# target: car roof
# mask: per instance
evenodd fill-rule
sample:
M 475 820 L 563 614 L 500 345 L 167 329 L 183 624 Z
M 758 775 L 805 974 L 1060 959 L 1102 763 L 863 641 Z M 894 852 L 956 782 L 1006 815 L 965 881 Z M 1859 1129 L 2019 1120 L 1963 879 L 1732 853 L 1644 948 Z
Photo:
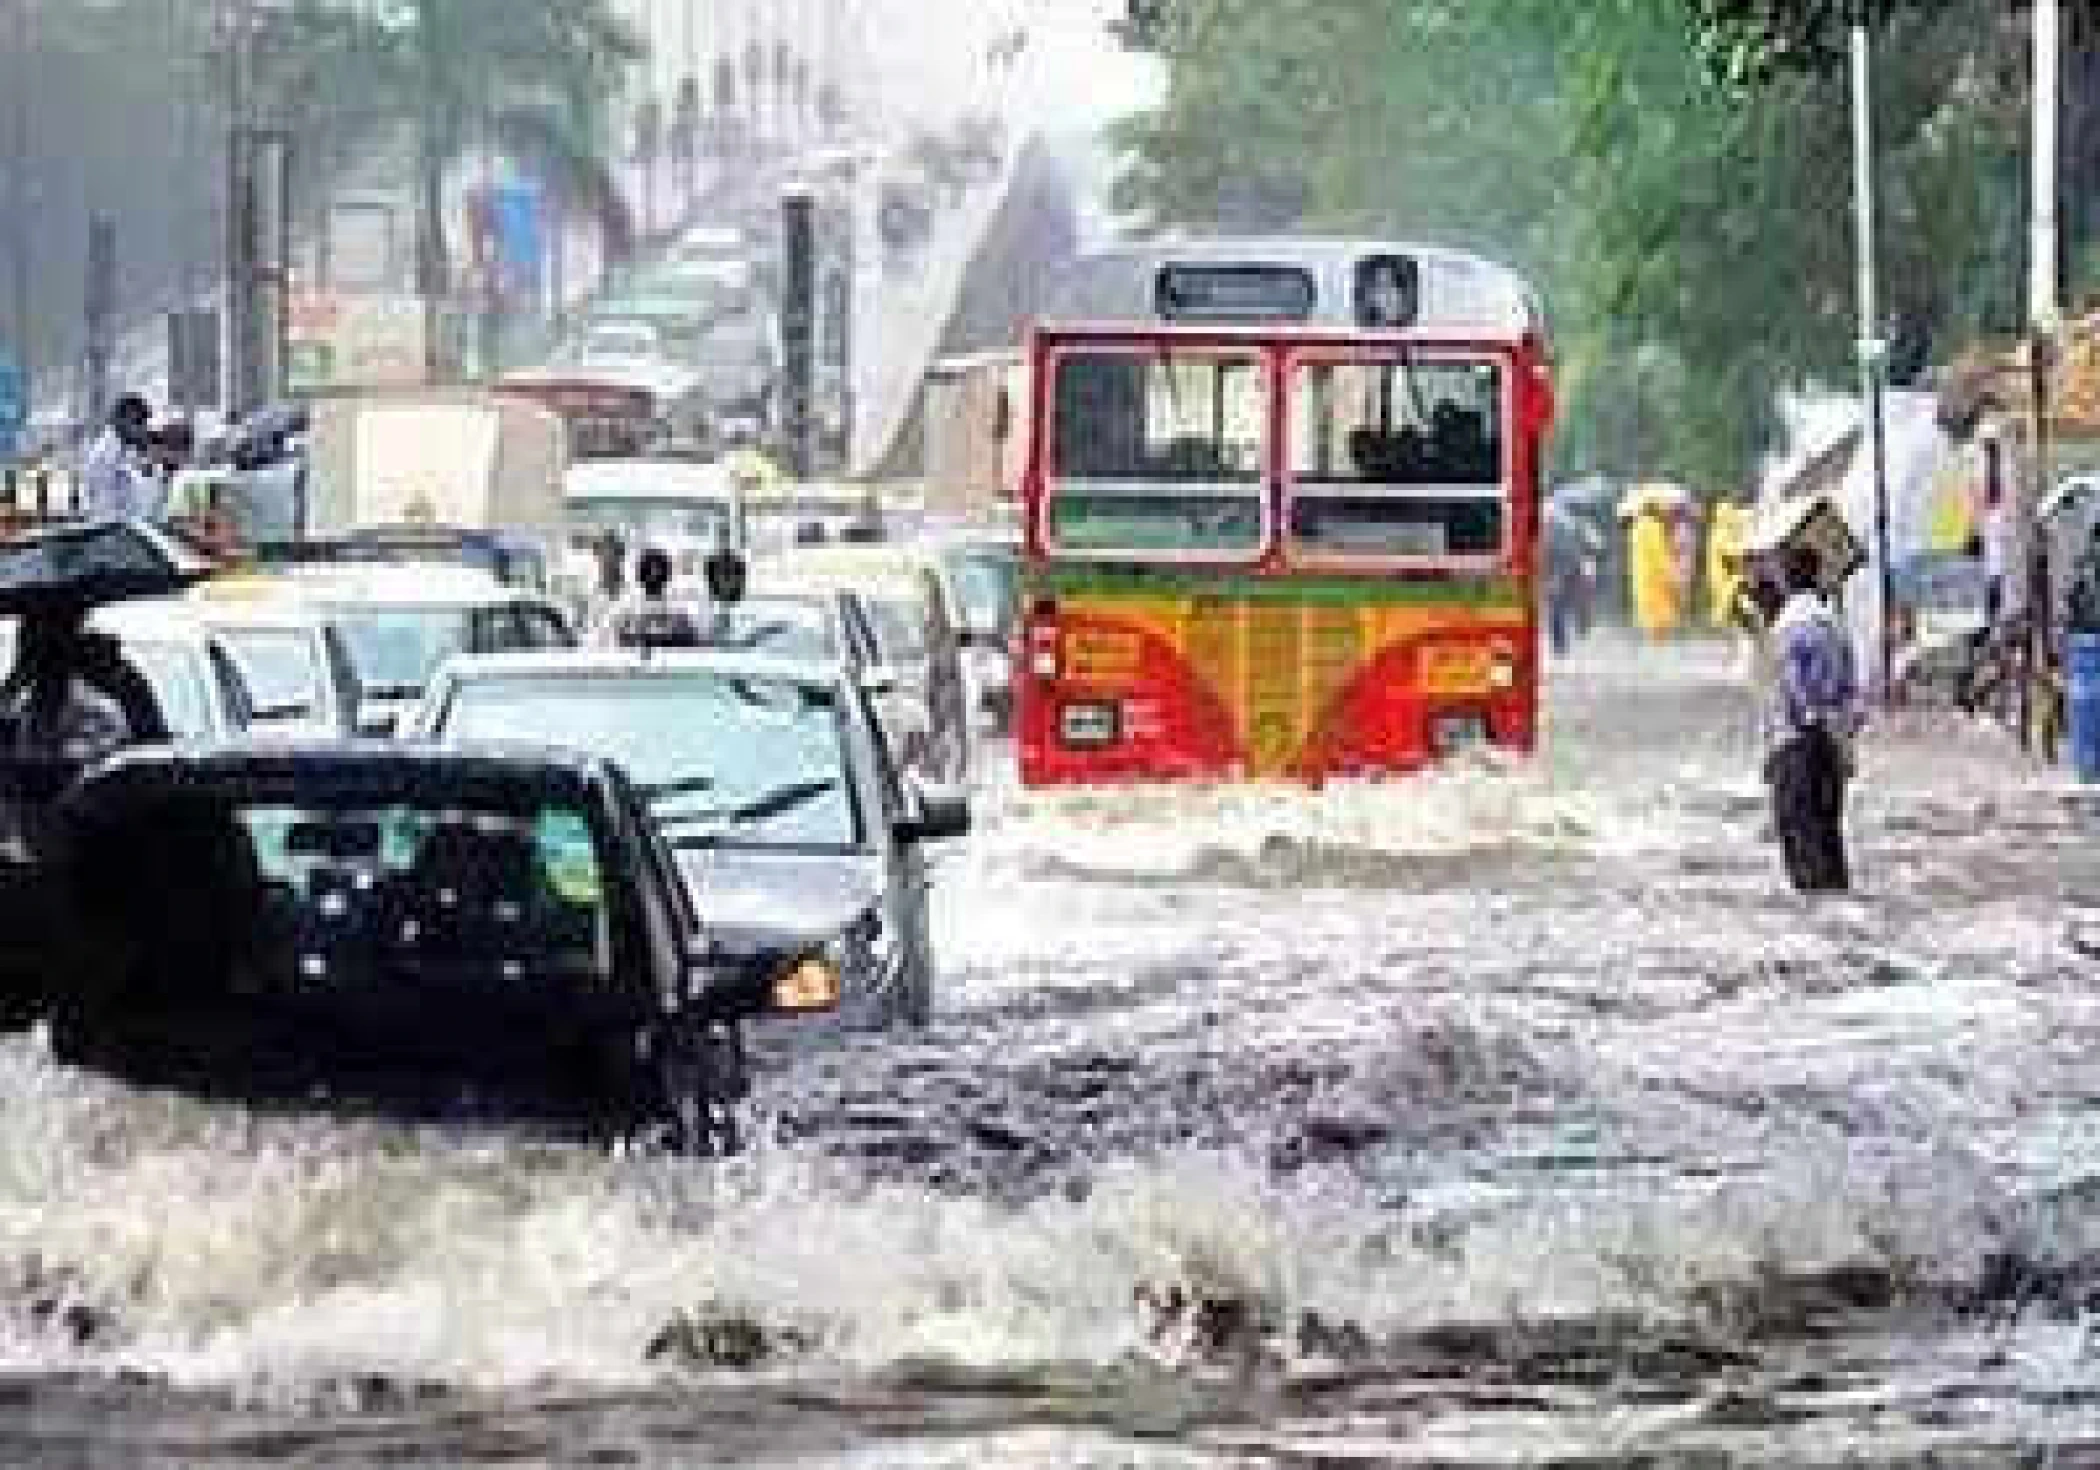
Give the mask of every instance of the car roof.
M 488 572 L 445 563 L 403 564 L 369 565 L 317 565 L 290 569 L 285 573 L 286 594 L 291 600 L 338 608 L 364 605 L 454 608 L 546 601 L 529 591 L 507 585 Z
M 699 463 L 690 461 L 627 458 L 583 461 L 572 465 L 565 478 L 565 494 L 571 501 L 599 496 L 626 499 L 732 498 L 736 484 L 727 466 L 718 461 Z
M 214 638 L 213 630 L 194 605 L 182 601 L 151 599 L 106 605 L 92 613 L 88 624 L 90 628 L 125 641 L 207 646 Z
M 141 747 L 118 753 L 84 777 L 74 800 L 89 807 L 127 793 L 158 795 L 178 786 L 186 792 L 216 788 L 294 807 L 317 803 L 513 799 L 537 786 L 556 798 L 586 802 L 607 783 L 613 767 L 602 758 L 563 749 L 476 743 L 438 746 L 386 741 L 309 739 L 242 740 Z
M 456 655 L 444 665 L 440 677 L 464 682 L 505 678 L 670 677 L 680 675 L 704 674 L 833 687 L 847 677 L 840 665 L 833 661 L 795 660 L 763 655 L 710 649 L 624 649 L 587 648 Z

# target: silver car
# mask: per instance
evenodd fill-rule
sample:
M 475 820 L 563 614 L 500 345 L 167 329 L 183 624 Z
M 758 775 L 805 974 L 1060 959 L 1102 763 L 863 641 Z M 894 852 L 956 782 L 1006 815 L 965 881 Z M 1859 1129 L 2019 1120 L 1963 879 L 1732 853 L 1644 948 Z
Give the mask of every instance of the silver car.
M 959 794 L 926 791 L 905 781 L 892 761 L 865 691 L 837 665 L 788 662 L 738 654 L 653 650 L 456 658 L 441 671 L 406 731 L 411 737 L 444 742 L 528 741 L 611 759 L 641 786 L 709 928 L 742 945 L 821 943 L 830 948 L 842 974 L 841 1015 L 863 1025 L 923 1024 L 930 1018 L 937 986 L 924 844 L 965 834 L 968 805 Z

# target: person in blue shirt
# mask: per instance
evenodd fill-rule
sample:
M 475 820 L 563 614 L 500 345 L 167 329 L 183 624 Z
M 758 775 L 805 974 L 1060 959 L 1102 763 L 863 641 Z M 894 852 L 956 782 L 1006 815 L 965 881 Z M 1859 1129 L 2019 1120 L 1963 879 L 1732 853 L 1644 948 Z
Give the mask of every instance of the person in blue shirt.
M 1789 546 L 1781 562 L 1786 599 L 1771 627 L 1774 665 L 1765 719 L 1768 748 L 1765 767 L 1788 878 L 1796 889 L 1806 893 L 1847 891 L 1851 885 L 1844 831 L 1845 792 L 1852 772 L 1852 743 L 1860 728 L 1859 693 L 1848 632 L 1822 591 L 1819 558 L 1812 547 Z

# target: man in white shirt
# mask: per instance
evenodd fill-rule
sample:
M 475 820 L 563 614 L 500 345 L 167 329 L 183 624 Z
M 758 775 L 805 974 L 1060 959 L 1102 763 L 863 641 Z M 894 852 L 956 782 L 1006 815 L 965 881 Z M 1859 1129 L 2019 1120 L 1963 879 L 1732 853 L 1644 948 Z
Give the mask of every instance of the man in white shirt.
M 97 520 L 159 519 L 166 490 L 147 464 L 145 454 L 151 438 L 151 408 L 142 397 L 128 393 L 114 406 L 108 424 L 92 444 L 82 466 L 82 484 L 87 514 Z

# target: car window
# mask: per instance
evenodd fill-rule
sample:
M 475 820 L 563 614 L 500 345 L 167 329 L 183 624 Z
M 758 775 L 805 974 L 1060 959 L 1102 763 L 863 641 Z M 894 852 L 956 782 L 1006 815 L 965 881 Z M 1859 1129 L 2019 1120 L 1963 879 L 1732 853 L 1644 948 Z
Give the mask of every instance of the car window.
M 209 664 L 194 647 L 186 644 L 126 639 L 123 651 L 151 687 L 170 735 L 177 739 L 209 738 L 219 733 L 221 728 Z
M 295 629 L 232 629 L 221 633 L 221 641 L 233 659 L 255 712 L 282 718 L 312 718 L 327 708 L 327 674 L 318 644 L 312 636 Z
M 464 680 L 445 703 L 436 735 L 451 741 L 528 741 L 609 758 L 642 788 L 674 844 L 844 852 L 859 850 L 863 837 L 841 712 L 834 690 L 790 681 L 695 672 L 638 677 L 521 676 Z
M 886 664 L 907 665 L 923 662 L 930 656 L 925 609 L 917 600 L 891 597 L 875 597 L 866 601 L 879 661 Z
M 557 650 L 573 646 L 575 641 L 566 624 L 550 609 L 524 603 L 516 608 L 517 630 L 523 648 L 537 650 Z
M 346 605 L 335 612 L 363 694 L 375 697 L 419 693 L 440 664 L 468 650 L 470 626 L 467 614 L 458 608 L 388 608 Z
M 325 808 L 261 805 L 235 810 L 235 825 L 248 844 L 262 889 L 263 921 L 255 927 L 259 956 L 294 983 L 348 982 L 360 964 L 487 971 L 491 980 L 521 980 L 535 973 L 605 979 L 610 977 L 610 933 L 602 862 L 588 816 L 580 807 L 550 802 L 529 811 L 444 806 Z
M 808 599 L 753 597 L 727 609 L 717 609 L 703 616 L 704 642 L 710 647 L 762 654 L 792 661 L 829 661 L 841 656 L 824 604 Z

